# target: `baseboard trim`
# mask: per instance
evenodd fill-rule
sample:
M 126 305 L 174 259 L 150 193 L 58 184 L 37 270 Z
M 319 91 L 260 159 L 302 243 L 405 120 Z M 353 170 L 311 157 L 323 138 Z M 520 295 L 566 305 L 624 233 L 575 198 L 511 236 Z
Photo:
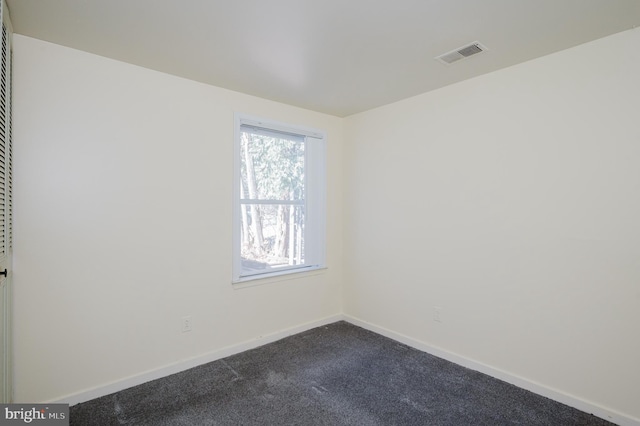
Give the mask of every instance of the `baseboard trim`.
M 63 403 L 74 405 L 94 399 L 157 379 L 181 372 L 194 367 L 214 361 L 279 340 L 283 338 L 315 328 L 343 320 L 345 318 L 340 314 L 332 316 L 261 336 L 257 338 L 194 357 L 176 362 L 163 367 L 151 370 L 103 385 L 67 395 L 55 400 L 48 401 L 44 403 Z
M 483 373 L 519 387 L 601 418 L 621 426 L 640 426 L 640 419 L 632 417 L 616 411 L 608 409 L 592 402 L 565 393 L 530 380 L 465 357 L 407 336 L 345 314 L 342 319 L 352 324 L 392 339 L 417 349 L 471 369 Z
M 151 370 L 103 385 L 67 395 L 44 403 L 65 403 L 72 405 L 84 402 L 183 371 L 210 362 L 267 344 L 295 334 L 343 320 L 355 325 L 397 341 L 417 349 L 485 374 L 588 413 L 622 426 L 640 426 L 640 419 L 606 408 L 592 402 L 581 399 L 530 380 L 418 340 L 346 314 L 338 314 L 262 336 L 257 338 L 194 357 L 176 362 L 160 368 Z

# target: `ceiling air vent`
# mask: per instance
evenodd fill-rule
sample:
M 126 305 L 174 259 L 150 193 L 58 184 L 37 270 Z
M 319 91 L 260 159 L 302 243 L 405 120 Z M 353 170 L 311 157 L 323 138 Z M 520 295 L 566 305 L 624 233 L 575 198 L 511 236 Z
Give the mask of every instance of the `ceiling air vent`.
M 448 65 L 460 60 L 482 52 L 488 50 L 485 46 L 480 43 L 476 41 L 470 44 L 456 49 L 436 57 L 435 59 L 443 63 Z

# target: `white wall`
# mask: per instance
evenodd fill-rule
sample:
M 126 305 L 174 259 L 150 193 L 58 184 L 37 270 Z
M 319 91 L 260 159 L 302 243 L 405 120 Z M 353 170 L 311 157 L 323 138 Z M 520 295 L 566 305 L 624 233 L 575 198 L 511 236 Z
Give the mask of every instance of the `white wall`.
M 14 37 L 15 244 L 14 259 L 15 365 L 16 401 L 34 402 L 56 400 L 241 343 L 331 317 L 341 312 L 342 120 L 333 117 L 201 84 L 18 35 Z M 231 286 L 231 256 L 233 115 L 235 111 L 324 130 L 328 133 L 328 270 L 301 278 L 235 290 Z M 181 333 L 181 316 L 193 315 L 193 332 Z
M 16 400 L 33 402 L 58 399 L 273 333 L 321 320 L 342 312 L 354 318 L 510 374 L 630 418 L 640 419 L 639 393 L 640 325 L 640 128 L 638 124 L 640 33 L 637 29 L 342 120 L 178 78 L 20 36 L 14 37 L 15 243 L 15 318 Z M 232 127 L 234 111 L 327 130 L 329 138 L 328 271 L 303 278 L 236 290 L 230 286 Z M 194 316 L 194 331 L 180 334 L 180 317 Z M 442 323 L 433 322 L 433 306 L 442 307 Z
M 633 30 L 354 116 L 345 119 L 345 245 L 345 313 L 373 325 L 488 366 L 630 418 L 640 419 L 640 70 L 640 30 Z M 442 307 L 442 323 L 433 321 L 433 306 Z M 453 66 L 473 66 L 471 60 Z

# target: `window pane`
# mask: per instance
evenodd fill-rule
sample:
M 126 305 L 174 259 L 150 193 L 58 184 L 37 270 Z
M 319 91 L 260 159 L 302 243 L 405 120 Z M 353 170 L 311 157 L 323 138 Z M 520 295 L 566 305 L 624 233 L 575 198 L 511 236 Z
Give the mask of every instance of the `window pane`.
M 241 131 L 241 199 L 280 200 L 305 200 L 305 143 L 303 139 L 288 138 L 284 133 L 281 137 L 269 136 L 245 131 Z
M 304 207 L 300 205 L 268 204 L 241 204 L 241 253 L 242 275 L 271 272 L 280 268 L 303 265 L 305 261 L 304 238 L 305 221 Z

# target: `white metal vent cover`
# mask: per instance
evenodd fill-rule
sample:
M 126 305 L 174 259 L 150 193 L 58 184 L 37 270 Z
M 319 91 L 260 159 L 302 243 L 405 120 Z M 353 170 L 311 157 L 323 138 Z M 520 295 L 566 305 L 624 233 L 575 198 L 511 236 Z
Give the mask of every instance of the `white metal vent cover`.
M 485 51 L 488 50 L 486 46 L 477 41 L 469 44 L 458 48 L 451 51 L 443 54 L 439 56 L 435 57 L 435 59 L 445 64 L 449 65 L 455 62 Z

